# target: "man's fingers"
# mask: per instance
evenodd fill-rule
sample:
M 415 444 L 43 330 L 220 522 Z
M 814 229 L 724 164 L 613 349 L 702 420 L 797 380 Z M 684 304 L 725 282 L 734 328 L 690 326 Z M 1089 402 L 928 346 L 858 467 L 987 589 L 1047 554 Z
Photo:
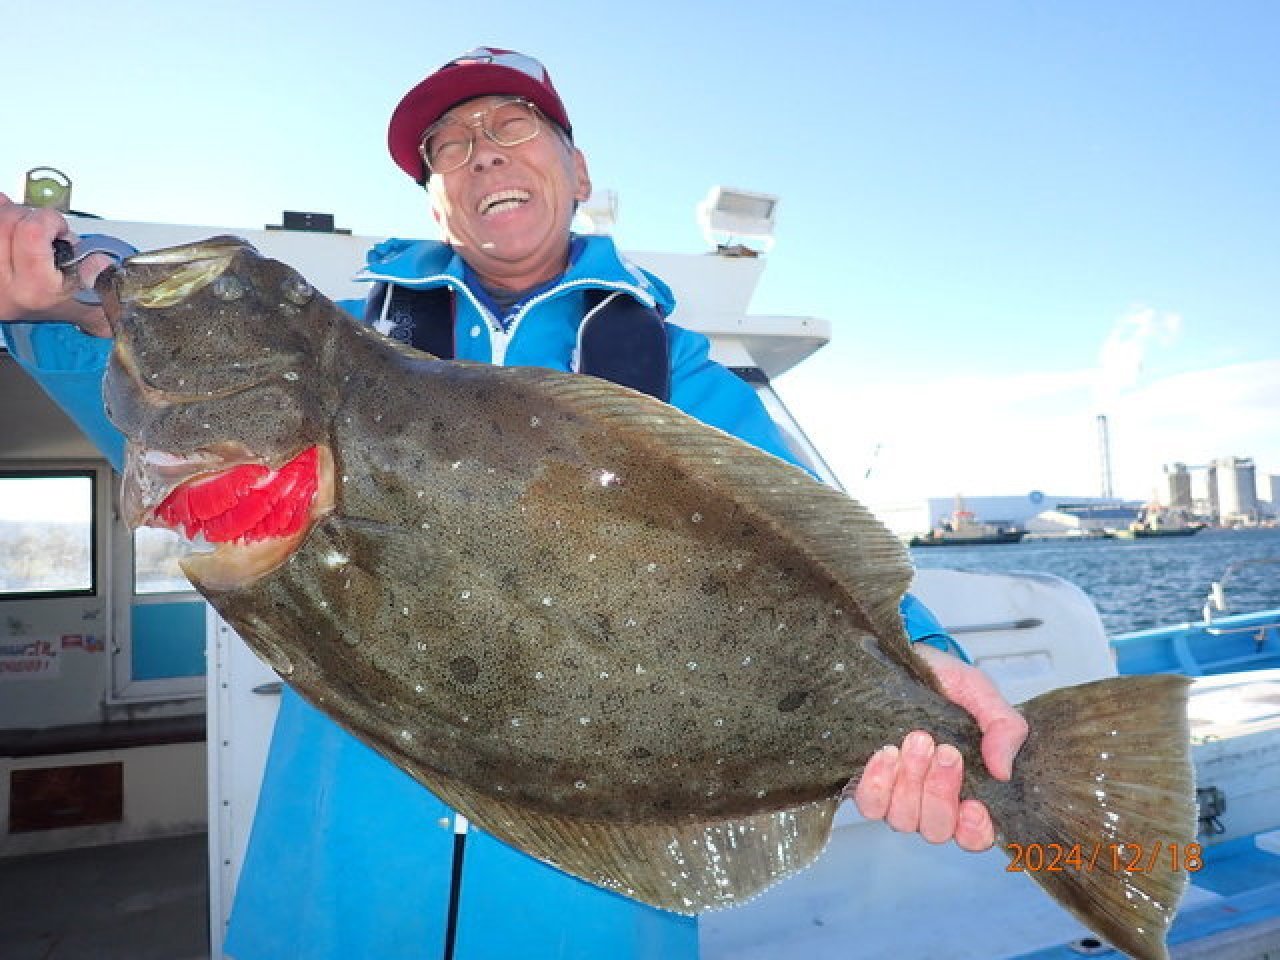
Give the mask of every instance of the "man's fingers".
M 915 832 L 920 828 L 921 792 L 935 750 L 933 738 L 921 731 L 914 731 L 904 740 L 899 762 L 899 768 L 885 820 L 892 828 L 900 832 Z
M 875 753 L 865 766 L 861 777 L 852 793 L 856 805 L 861 815 L 870 820 L 882 820 L 887 813 L 899 765 L 899 749 L 894 746 L 886 746 Z
M 936 749 L 924 781 L 920 804 L 919 832 L 928 842 L 938 844 L 948 842 L 956 833 L 959 808 L 959 794 L 963 777 L 963 759 L 959 751 L 949 744 L 943 744 Z
M 1029 726 L 1021 713 L 1013 710 L 1012 715 L 1002 716 L 989 722 L 983 729 L 984 733 L 981 745 L 982 758 L 988 769 L 995 778 L 1006 781 L 1011 778 L 1014 758 L 1025 741 L 1029 731 Z
M 990 848 L 995 843 L 995 830 L 986 806 L 977 800 L 966 799 L 960 805 L 955 834 L 955 840 L 958 846 L 969 852 L 981 852 Z

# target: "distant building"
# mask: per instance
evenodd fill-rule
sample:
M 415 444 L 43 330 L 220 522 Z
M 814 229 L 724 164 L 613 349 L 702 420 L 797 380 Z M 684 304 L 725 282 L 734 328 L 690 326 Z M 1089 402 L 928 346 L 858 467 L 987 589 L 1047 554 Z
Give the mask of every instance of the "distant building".
M 1166 484 L 1167 507 L 1189 509 L 1193 507 L 1191 475 L 1185 463 L 1174 463 L 1164 465 Z
M 1063 533 L 1123 528 L 1136 519 L 1142 506 L 1141 502 L 1075 495 L 1054 495 L 1033 491 L 1024 495 L 998 496 L 963 496 L 962 509 L 971 512 L 977 521 L 990 524 L 1022 528 L 1034 533 Z M 958 498 L 954 496 L 891 504 L 879 503 L 872 505 L 873 512 L 891 529 L 900 534 L 919 534 L 944 525 L 956 510 Z
M 1217 508 L 1216 515 L 1219 523 L 1225 524 L 1242 523 L 1256 523 L 1259 518 L 1259 504 L 1257 494 L 1255 465 L 1251 458 L 1230 457 L 1216 460 L 1214 465 L 1217 482 Z

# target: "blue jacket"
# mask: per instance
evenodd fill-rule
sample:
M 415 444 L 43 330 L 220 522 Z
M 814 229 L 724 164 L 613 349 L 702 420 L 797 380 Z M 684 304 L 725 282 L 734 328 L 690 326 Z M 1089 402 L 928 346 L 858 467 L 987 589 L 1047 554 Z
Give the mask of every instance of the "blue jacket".
M 331 960 L 348 957 L 412 960 L 442 955 L 454 842 L 447 808 L 403 773 L 357 741 L 285 688 L 225 948 L 237 960 Z M 518 954 L 541 960 L 696 958 L 697 922 L 643 906 L 564 875 L 475 831 L 466 842 L 456 955 L 475 959 Z M 571 265 L 562 278 L 536 291 L 503 318 L 459 257 L 449 247 L 433 242 L 388 241 L 371 250 L 363 278 L 420 287 L 447 285 L 456 292 L 455 345 L 459 359 L 573 370 L 585 288 L 600 287 L 621 291 L 668 316 L 676 306 L 667 285 L 622 259 L 608 237 L 575 239 Z M 119 469 L 123 440 L 103 414 L 100 387 L 109 344 L 59 324 L 14 324 L 5 332 L 11 351 Z M 750 386 L 710 359 L 706 336 L 667 323 L 672 372 L 670 402 L 684 411 L 789 461 L 799 462 Z M 902 604 L 910 635 L 945 649 L 953 645 L 925 607 L 909 595 Z M 349 300 L 342 305 L 361 316 L 364 303 Z

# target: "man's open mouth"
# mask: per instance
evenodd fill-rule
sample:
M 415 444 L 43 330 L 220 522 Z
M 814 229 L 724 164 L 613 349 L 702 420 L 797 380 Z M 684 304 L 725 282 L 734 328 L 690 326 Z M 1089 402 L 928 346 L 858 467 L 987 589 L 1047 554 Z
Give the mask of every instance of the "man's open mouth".
M 516 208 L 526 203 L 531 199 L 531 195 L 528 191 L 517 189 L 509 189 L 490 194 L 481 199 L 477 207 L 478 212 L 483 216 L 499 213 Z

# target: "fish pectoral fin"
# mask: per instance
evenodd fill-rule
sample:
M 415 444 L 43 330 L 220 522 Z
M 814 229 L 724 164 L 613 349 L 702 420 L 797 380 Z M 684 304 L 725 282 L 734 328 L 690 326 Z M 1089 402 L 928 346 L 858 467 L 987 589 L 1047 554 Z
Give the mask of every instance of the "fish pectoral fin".
M 672 912 L 690 915 L 741 904 L 812 863 L 827 845 L 840 796 L 743 817 L 712 820 L 692 817 L 667 823 L 624 824 L 543 814 L 490 797 L 450 779 L 436 775 L 415 773 L 436 795 L 491 835 L 561 870 L 597 886 Z

